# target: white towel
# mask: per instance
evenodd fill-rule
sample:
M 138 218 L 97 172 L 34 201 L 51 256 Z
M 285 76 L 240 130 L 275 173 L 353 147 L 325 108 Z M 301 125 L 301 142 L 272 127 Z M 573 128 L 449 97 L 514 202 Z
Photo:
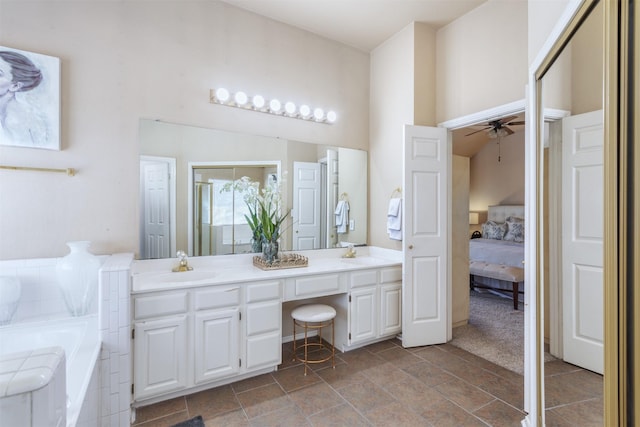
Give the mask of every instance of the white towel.
M 349 211 L 350 207 L 347 201 L 340 200 L 337 204 L 334 214 L 335 214 L 335 220 L 338 234 L 342 234 L 346 233 L 349 221 L 348 214 L 349 216 Z
M 387 231 L 390 238 L 396 240 L 402 240 L 402 219 L 401 198 L 392 198 L 389 202 L 388 212 L 387 217 Z

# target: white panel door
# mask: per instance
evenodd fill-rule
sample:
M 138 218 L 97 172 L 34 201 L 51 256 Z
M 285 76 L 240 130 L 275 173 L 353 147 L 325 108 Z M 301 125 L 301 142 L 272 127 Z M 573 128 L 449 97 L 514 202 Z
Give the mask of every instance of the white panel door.
M 142 259 L 154 259 L 171 257 L 170 250 L 170 203 L 169 180 L 169 164 L 164 162 L 156 162 L 140 161 L 140 168 L 142 188 L 143 220 L 142 255 Z
M 403 286 L 402 295 L 403 321 L 402 334 L 404 347 L 411 347 L 442 343 L 446 342 L 451 333 L 451 324 L 449 320 L 450 296 L 449 208 L 450 202 L 449 193 L 450 185 L 449 170 L 451 162 L 451 151 L 446 129 L 406 125 L 404 129 L 404 182 L 402 211 L 404 215 L 403 226 Z
M 319 163 L 298 162 L 294 162 L 293 201 L 293 209 L 291 214 L 293 222 L 293 250 L 297 250 L 320 249 L 320 228 L 321 224 L 320 217 L 321 176 Z
M 603 373 L 604 356 L 603 347 L 604 306 L 603 271 L 603 230 L 604 226 L 603 161 L 603 112 L 600 110 L 563 119 L 562 211 L 563 317 L 563 348 L 565 361 L 599 373 Z

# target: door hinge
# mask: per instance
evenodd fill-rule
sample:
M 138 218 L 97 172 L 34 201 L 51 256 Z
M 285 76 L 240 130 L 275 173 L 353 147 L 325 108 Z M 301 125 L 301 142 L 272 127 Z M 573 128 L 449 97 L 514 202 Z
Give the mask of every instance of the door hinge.
M 348 336 L 349 340 L 351 340 L 351 333 L 349 333 Z
M 240 311 L 239 313 L 239 318 L 240 322 L 242 320 L 242 316 Z
M 351 302 L 351 295 L 349 295 L 349 297 L 348 301 Z
M 131 394 L 134 394 L 134 385 L 132 382 L 131 387 Z
M 131 339 L 134 340 L 135 338 L 135 329 L 132 329 L 131 334 Z
M 239 367 L 243 366 L 242 365 L 242 361 L 240 357 L 239 362 Z

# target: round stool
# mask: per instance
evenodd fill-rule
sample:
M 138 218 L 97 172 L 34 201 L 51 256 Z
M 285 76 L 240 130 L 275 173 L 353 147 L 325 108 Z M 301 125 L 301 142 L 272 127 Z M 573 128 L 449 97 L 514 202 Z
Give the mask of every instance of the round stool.
M 332 306 L 321 304 L 310 304 L 300 306 L 294 309 L 291 314 L 293 321 L 293 332 L 294 342 L 293 346 L 294 360 L 298 360 L 304 364 L 304 375 L 307 375 L 308 364 L 322 363 L 331 360 L 333 369 L 335 366 L 335 349 L 334 345 L 335 335 L 335 330 L 334 319 L 336 315 L 336 311 Z M 331 354 L 327 357 L 315 359 L 310 359 L 308 353 L 309 347 L 316 347 L 320 349 L 330 349 L 322 340 L 322 328 L 330 326 L 332 329 Z M 304 344 L 300 346 L 296 346 L 296 326 L 304 328 Z M 319 342 L 308 342 L 308 330 L 317 330 Z M 304 348 L 304 357 L 300 357 L 296 351 L 300 348 Z

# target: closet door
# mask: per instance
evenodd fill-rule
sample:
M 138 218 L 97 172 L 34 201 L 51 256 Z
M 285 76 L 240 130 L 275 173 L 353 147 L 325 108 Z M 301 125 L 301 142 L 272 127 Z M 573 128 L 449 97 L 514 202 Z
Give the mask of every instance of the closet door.
M 450 285 L 450 265 L 449 216 L 451 200 L 449 196 L 451 185 L 450 173 L 451 157 L 451 146 L 448 142 L 448 133 L 446 129 L 406 125 L 404 131 L 404 178 L 402 211 L 404 215 L 403 251 L 404 255 L 403 270 L 403 321 L 402 334 L 404 347 L 410 347 L 444 343 L 451 334 L 451 323 L 448 315 L 451 306 Z

